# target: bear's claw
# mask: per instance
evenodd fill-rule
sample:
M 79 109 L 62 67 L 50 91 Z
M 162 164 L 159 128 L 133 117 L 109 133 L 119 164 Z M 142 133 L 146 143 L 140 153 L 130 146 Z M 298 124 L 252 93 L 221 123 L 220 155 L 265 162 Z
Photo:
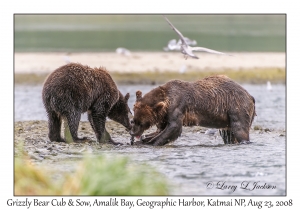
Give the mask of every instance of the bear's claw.
M 130 145 L 133 145 L 134 143 L 134 138 L 135 138 L 132 134 L 130 141 Z

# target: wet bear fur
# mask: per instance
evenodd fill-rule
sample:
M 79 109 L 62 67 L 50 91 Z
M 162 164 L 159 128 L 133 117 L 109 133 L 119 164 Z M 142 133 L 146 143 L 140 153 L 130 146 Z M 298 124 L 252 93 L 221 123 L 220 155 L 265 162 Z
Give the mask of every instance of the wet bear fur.
M 107 71 L 103 68 L 92 68 L 76 63 L 71 63 L 60 67 L 50 74 L 45 81 L 42 92 L 42 99 L 48 116 L 49 138 L 52 141 L 64 142 L 65 141 L 61 136 L 61 125 L 62 119 L 67 120 L 71 135 L 74 141 L 78 141 L 88 139 L 85 137 L 79 139 L 77 134 L 81 113 L 88 112 L 88 119 L 96 135 L 97 140 L 100 141 L 103 131 L 104 133 L 106 117 L 108 117 L 129 129 L 131 128 L 130 121 L 128 115 L 130 110 L 127 104 L 129 97 L 129 93 L 124 97 L 118 89 L 115 83 Z
M 144 131 L 154 125 L 157 125 L 157 131 L 149 135 L 145 135 L 143 141 L 146 143 L 156 145 L 163 145 L 178 138 L 181 134 L 182 130 L 182 126 L 193 126 L 197 125 L 205 127 L 221 129 L 220 133 L 225 143 L 249 142 L 249 131 L 255 115 L 255 99 L 241 86 L 226 76 L 220 75 L 215 76 L 211 76 L 195 82 L 189 82 L 178 80 L 173 80 L 152 90 L 143 96 L 141 91 L 136 91 L 136 101 L 134 107 L 134 117 L 132 121 L 132 128 L 130 132 L 132 136 L 140 137 Z M 225 142 L 229 140 L 230 138 L 231 142 Z

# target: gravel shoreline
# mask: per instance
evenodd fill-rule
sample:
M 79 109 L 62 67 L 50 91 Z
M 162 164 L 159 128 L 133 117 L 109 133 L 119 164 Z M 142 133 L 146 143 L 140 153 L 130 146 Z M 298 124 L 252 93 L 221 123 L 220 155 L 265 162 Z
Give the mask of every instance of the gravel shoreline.
M 96 137 L 89 123 L 90 122 L 80 122 L 78 132 L 79 137 L 87 136 L 90 140 L 78 143 L 51 142 L 48 138 L 48 126 L 47 121 L 39 121 L 35 120 L 33 121 L 18 121 L 14 123 L 14 134 L 15 156 L 17 157 L 22 153 L 21 148 L 27 153 L 32 161 L 37 162 L 43 162 L 45 161 L 56 162 L 60 160 L 65 160 L 75 158 L 82 158 L 85 153 L 97 153 L 106 150 L 116 149 L 121 146 L 96 142 Z M 113 121 L 109 120 L 106 123 L 106 128 L 113 140 L 123 144 L 122 147 L 126 146 L 131 147 L 130 142 L 130 136 L 123 126 Z M 254 126 L 250 133 L 257 135 L 262 134 L 267 132 L 277 136 L 285 136 L 285 130 L 274 130 L 267 128 L 263 128 L 259 126 Z M 191 127 L 183 127 L 183 134 L 186 136 L 192 133 L 197 133 L 202 136 L 208 128 L 197 126 Z M 145 132 L 146 133 L 154 132 L 156 130 L 155 125 Z M 153 147 L 149 145 L 141 145 L 138 143 L 133 147 Z

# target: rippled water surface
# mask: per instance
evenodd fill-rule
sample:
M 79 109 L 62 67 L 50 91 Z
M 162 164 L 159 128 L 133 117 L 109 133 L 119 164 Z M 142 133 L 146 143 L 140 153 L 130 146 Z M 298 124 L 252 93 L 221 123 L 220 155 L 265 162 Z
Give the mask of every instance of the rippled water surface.
M 286 146 L 285 123 L 286 118 L 285 109 L 285 85 L 273 85 L 273 91 L 268 91 L 265 85 L 243 85 L 256 100 L 256 108 L 257 116 L 254 121 L 252 127 L 256 126 L 260 126 L 263 130 L 251 130 L 250 137 L 253 143 L 248 145 L 224 145 L 220 137 L 209 136 L 198 132 L 188 132 L 184 129 L 181 137 L 174 142 L 163 147 L 141 146 L 120 146 L 113 149 L 101 150 L 101 154 L 103 153 L 112 156 L 117 154 L 130 157 L 134 161 L 142 163 L 145 162 L 154 166 L 168 178 L 174 185 L 172 194 L 179 195 L 286 195 Z M 15 86 L 15 121 L 36 120 L 47 120 L 43 106 L 41 96 L 42 86 Z M 144 94 L 155 86 L 119 86 L 122 93 L 130 92 L 131 96 L 129 103 L 131 109 L 135 100 L 135 90 L 141 90 Z M 82 120 L 86 120 L 86 115 L 82 115 Z

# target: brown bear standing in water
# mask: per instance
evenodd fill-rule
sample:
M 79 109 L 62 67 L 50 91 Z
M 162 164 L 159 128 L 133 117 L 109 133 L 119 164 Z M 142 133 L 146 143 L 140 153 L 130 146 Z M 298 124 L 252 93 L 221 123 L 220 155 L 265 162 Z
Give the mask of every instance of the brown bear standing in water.
M 44 84 L 42 95 L 44 105 L 48 116 L 49 138 L 52 141 L 56 141 L 61 142 L 66 141 L 60 136 L 62 118 L 67 120 L 72 138 L 76 141 L 87 139 L 86 137 L 79 139 L 77 134 L 81 113 L 88 112 L 88 119 L 96 135 L 98 142 L 100 140 L 105 128 L 105 122 L 107 117 L 123 125 L 128 129 L 132 129 L 128 115 L 130 110 L 127 104 L 129 97 L 129 93 L 124 97 L 118 89 L 108 72 L 102 68 L 92 68 L 74 63 L 70 63 L 59 68 L 49 75 Z
M 140 137 L 144 131 L 154 125 L 158 126 L 157 132 L 147 135 L 141 140 L 145 143 L 156 145 L 163 145 L 178 138 L 181 134 L 182 130 L 182 126 L 192 126 L 196 125 L 213 128 L 218 128 L 225 144 L 230 143 L 249 143 L 249 131 L 255 115 L 255 99 L 242 87 L 234 81 L 223 75 L 211 76 L 195 82 L 188 82 L 177 80 L 173 80 L 152 90 L 143 97 L 140 91 L 136 91 L 136 102 L 134 106 L 134 117 L 132 121 L 132 127 L 130 134 L 136 137 Z

